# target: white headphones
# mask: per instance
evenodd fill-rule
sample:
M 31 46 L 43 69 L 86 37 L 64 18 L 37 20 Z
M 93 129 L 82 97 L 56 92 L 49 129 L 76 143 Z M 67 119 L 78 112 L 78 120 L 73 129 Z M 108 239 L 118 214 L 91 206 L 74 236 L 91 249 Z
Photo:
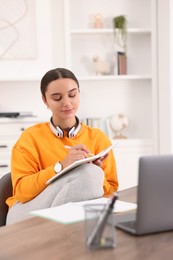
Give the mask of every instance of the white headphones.
M 76 117 L 77 125 L 76 127 L 73 126 L 68 132 L 68 137 L 70 138 L 74 138 L 80 130 L 81 129 L 81 125 L 79 120 L 78 117 Z M 53 133 L 58 137 L 62 138 L 64 137 L 64 133 L 62 129 L 58 126 L 55 127 L 52 122 L 52 117 L 50 120 L 50 127 Z

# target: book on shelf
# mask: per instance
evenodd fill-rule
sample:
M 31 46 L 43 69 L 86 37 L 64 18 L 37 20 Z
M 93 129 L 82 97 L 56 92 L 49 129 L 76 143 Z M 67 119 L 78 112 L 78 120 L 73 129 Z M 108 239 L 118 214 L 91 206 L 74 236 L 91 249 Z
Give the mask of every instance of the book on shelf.
M 115 57 L 114 72 L 115 75 L 126 75 L 127 73 L 127 58 L 125 53 L 123 52 L 118 52 L 120 51 L 116 52 L 115 53 Z
M 91 127 L 97 128 L 101 128 L 101 118 L 84 118 L 83 117 L 82 122 Z
M 111 145 L 97 154 L 93 156 L 85 158 L 85 159 L 78 160 L 74 162 L 55 175 L 46 182 L 46 184 L 49 184 L 62 176 L 66 173 L 75 168 L 85 163 L 88 163 L 96 160 L 100 158 L 105 156 L 116 144 L 117 146 L 117 143 L 115 143 Z
M 126 75 L 127 73 L 127 59 L 125 53 L 121 52 L 118 52 L 117 59 L 118 57 L 118 75 Z

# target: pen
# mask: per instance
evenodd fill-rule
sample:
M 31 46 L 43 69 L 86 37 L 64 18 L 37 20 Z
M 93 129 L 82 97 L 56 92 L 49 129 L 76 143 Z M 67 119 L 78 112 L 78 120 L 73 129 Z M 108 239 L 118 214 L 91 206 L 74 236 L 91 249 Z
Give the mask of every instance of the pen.
M 73 147 L 66 145 L 65 146 L 66 149 L 71 149 Z M 90 153 L 87 155 L 92 156 L 96 156 L 94 154 Z
M 107 222 L 107 220 L 109 216 L 113 209 L 115 201 L 116 201 L 118 197 L 117 194 L 114 194 L 111 199 L 110 202 L 111 203 L 108 203 L 105 209 L 101 214 L 91 235 L 88 239 L 87 243 L 90 247 L 93 244 L 100 242 L 103 231 Z

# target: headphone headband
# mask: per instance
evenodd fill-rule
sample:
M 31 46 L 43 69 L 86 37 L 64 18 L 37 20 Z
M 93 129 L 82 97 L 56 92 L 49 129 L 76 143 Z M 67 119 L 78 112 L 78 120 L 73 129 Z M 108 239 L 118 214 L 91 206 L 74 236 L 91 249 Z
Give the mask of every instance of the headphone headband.
M 68 137 L 70 138 L 74 138 L 80 130 L 81 129 L 81 125 L 78 117 L 75 117 L 77 122 L 77 126 L 75 127 L 73 126 L 68 132 Z M 62 129 L 58 126 L 54 127 L 56 126 L 53 125 L 52 118 L 51 116 L 50 123 L 50 127 L 52 131 L 56 136 L 60 138 L 64 137 L 64 133 Z

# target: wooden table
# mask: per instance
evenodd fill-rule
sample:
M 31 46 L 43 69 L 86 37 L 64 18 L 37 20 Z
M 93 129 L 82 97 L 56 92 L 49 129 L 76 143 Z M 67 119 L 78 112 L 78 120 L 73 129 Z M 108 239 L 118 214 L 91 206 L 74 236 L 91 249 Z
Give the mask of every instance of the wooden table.
M 120 230 L 115 230 L 116 234 L 116 247 L 113 249 L 102 249 L 93 251 L 88 249 L 85 243 L 84 222 L 67 225 L 60 224 L 56 222 L 36 217 L 25 221 L 0 228 L 0 260 L 25 260 L 29 259 L 31 260 L 40 259 L 53 260 L 70 259 L 74 260 L 78 259 L 85 260 L 89 259 L 96 260 L 94 259 L 105 260 L 109 259 L 122 260 L 151 260 L 149 259 L 158 260 L 168 260 L 173 258 L 173 232 L 169 232 L 139 237 L 132 236 Z M 125 191 L 120 192 L 119 199 L 130 202 L 135 202 L 136 189 L 132 188 Z

